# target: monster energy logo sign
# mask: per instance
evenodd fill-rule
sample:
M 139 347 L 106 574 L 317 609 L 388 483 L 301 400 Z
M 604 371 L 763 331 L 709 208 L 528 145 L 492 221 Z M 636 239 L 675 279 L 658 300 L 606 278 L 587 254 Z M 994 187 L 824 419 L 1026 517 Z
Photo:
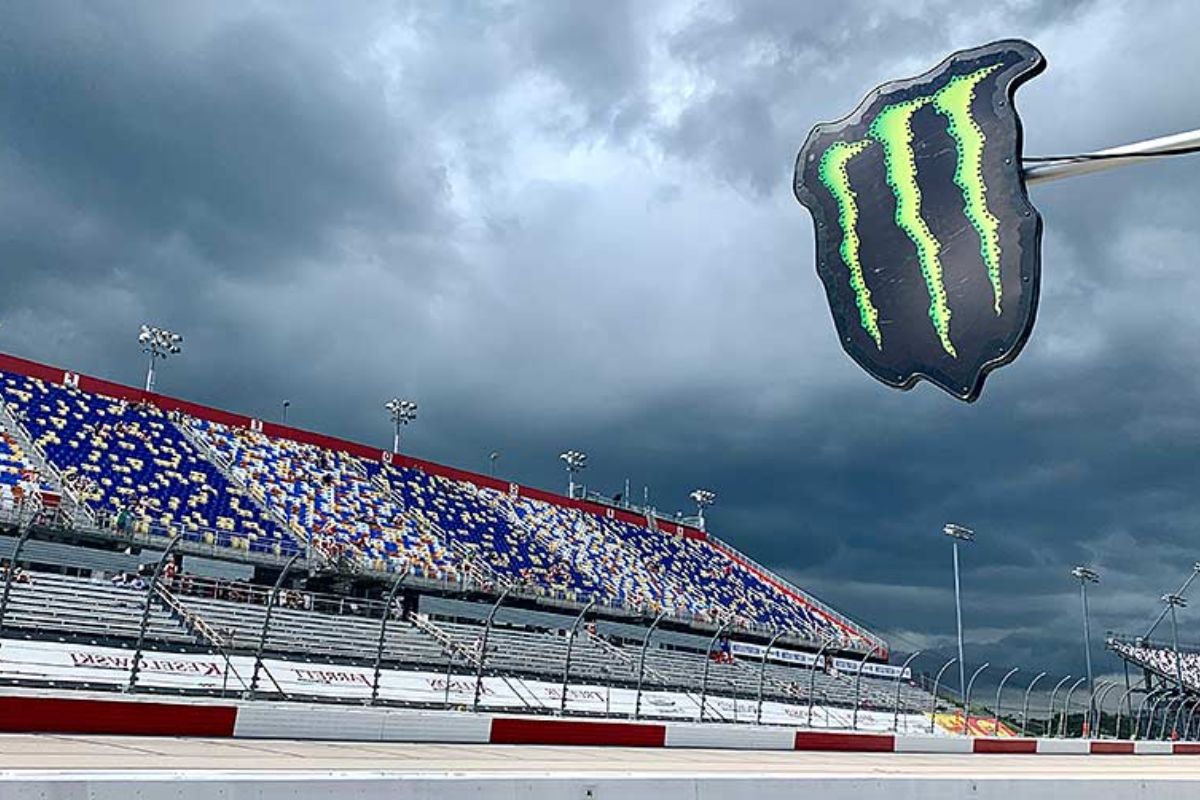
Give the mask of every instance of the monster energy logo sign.
M 1031 327 L 1036 306 L 1040 220 L 1026 199 L 1020 172 L 1020 128 L 1011 100 L 1015 87 L 1045 66 L 1040 54 L 1028 43 L 1009 41 L 955 54 L 925 76 L 881 87 L 842 122 L 817 125 L 801 151 L 796 170 L 796 194 L 816 220 L 818 267 L 845 350 L 868 371 L 890 384 L 906 389 L 923 377 L 968 401 L 977 395 L 987 371 L 1015 357 Z

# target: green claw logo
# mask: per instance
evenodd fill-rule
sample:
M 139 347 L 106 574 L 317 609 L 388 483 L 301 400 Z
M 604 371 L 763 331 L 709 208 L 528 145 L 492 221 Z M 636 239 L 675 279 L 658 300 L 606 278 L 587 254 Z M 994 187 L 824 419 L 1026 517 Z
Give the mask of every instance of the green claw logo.
M 1041 54 L 1026 42 L 1006 41 L 955 54 L 924 76 L 878 88 L 855 112 L 840 122 L 816 126 L 797 159 L 795 190 L 798 199 L 812 212 L 816 224 L 818 269 L 845 349 L 859 364 L 885 383 L 907 389 L 923 377 L 964 400 L 976 399 L 988 371 L 1015 358 L 1032 327 L 1038 293 L 1040 218 L 1027 200 L 1020 170 L 1020 126 L 1011 99 L 1017 86 L 1045 68 Z

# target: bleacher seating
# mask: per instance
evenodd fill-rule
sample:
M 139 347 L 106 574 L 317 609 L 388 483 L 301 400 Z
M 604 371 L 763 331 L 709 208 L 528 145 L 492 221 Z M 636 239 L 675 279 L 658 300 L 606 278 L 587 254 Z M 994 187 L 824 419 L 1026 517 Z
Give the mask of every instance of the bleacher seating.
M 264 552 L 296 552 L 297 540 L 270 520 L 257 505 L 227 479 L 216 466 L 201 456 L 159 408 L 148 404 L 132 404 L 18 375 L 2 373 L 4 399 L 39 447 L 67 479 L 84 488 L 84 500 L 95 510 L 116 518 L 124 510 L 138 522 L 211 543 Z
M 249 487 L 263 505 L 282 514 L 298 535 L 311 536 L 316 547 L 330 555 L 349 551 L 382 572 L 406 565 L 420 576 L 443 580 L 454 578 L 458 571 L 452 555 L 432 534 L 420 531 L 389 494 L 374 486 L 362 461 L 349 455 L 290 440 L 269 437 L 247 429 L 237 429 L 188 417 L 184 423 L 201 439 L 227 460 L 234 475 Z
M 1173 648 L 1140 641 L 1125 641 L 1111 637 L 1107 642 L 1107 646 L 1122 658 L 1132 663 L 1146 668 L 1170 682 L 1176 682 L 1176 656 Z M 1179 662 L 1180 670 L 1185 686 L 1192 691 L 1200 691 L 1200 653 L 1181 648 Z
M 40 476 L 14 436 L 0 426 L 0 509 L 8 509 L 20 504 L 26 496 L 38 490 L 51 488 L 47 481 Z
M 348 452 L 163 410 L 149 403 L 131 403 L 17 374 L 1 373 L 3 397 L 26 436 L 103 520 L 131 515 L 133 523 L 219 545 L 281 555 L 314 550 L 334 564 L 349 561 L 356 572 L 409 572 L 432 581 L 453 582 L 477 571 L 512 582 L 528 594 L 676 618 L 712 625 L 727 622 L 738 627 L 861 648 L 871 636 L 702 537 L 688 538 L 559 503 L 514 495 L 418 469 L 359 457 Z M 0 437 L 0 486 L 24 469 L 17 437 Z

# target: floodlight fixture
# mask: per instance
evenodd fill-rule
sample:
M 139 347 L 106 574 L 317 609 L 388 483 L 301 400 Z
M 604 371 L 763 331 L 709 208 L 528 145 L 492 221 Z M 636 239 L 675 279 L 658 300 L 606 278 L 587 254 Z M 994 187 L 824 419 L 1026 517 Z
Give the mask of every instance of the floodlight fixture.
M 1085 566 L 1076 566 L 1071 571 L 1071 575 L 1083 582 L 1094 583 L 1100 583 L 1100 578 L 1099 573 L 1092 569 Z
M 975 540 L 975 532 L 970 528 L 952 523 L 946 523 L 943 528 L 943 534 L 957 540 L 972 542 Z
M 699 522 L 699 526 L 701 530 L 705 530 L 705 518 L 704 513 L 706 508 L 710 507 L 715 503 L 716 497 L 716 493 L 710 490 L 702 489 L 696 489 L 688 495 L 696 503 L 698 511 L 697 517 Z
M 587 468 L 587 454 L 580 451 L 574 450 L 566 450 L 558 456 L 565 463 L 568 474 L 568 497 L 575 497 L 575 482 L 574 478 L 575 474 Z
M 395 397 L 384 404 L 384 409 L 388 411 L 394 427 L 393 452 L 400 452 L 400 437 L 401 427 L 417 419 L 417 402 Z
M 149 360 L 145 387 L 147 392 L 152 391 L 154 387 L 155 375 L 155 363 L 156 359 L 166 360 L 169 356 L 180 354 L 183 337 L 178 333 L 159 327 L 143 324 L 139 330 L 137 340 L 143 352 L 149 356 Z

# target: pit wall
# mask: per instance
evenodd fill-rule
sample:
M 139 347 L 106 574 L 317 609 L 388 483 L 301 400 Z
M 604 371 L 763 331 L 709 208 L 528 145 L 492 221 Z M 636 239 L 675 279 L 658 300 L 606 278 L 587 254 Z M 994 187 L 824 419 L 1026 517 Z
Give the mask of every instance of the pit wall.
M 0 733 L 91 734 L 383 742 L 426 742 L 518 745 L 553 745 L 887 753 L 915 753 L 1097 755 L 1200 755 L 1200 743 L 1107 740 L 959 737 L 838 732 L 709 723 L 606 721 L 447 712 L 325 706 L 295 703 L 251 702 L 160 701 L 155 699 L 10 690 L 0 697 Z

